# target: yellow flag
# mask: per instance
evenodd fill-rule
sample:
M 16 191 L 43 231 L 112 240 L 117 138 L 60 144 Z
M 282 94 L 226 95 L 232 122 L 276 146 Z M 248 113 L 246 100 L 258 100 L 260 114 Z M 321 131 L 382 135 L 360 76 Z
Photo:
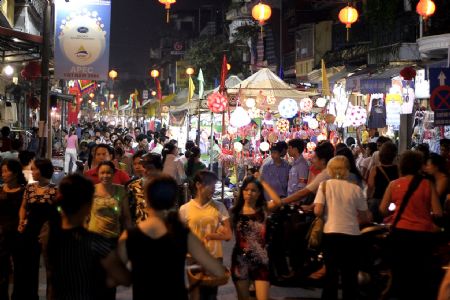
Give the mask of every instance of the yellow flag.
M 325 63 L 323 59 L 321 61 L 322 80 L 322 95 L 325 96 L 331 96 L 329 83 L 326 71 Z
M 188 97 L 188 102 L 190 102 L 194 94 L 195 88 L 195 86 L 191 76 L 189 76 L 189 80 Z

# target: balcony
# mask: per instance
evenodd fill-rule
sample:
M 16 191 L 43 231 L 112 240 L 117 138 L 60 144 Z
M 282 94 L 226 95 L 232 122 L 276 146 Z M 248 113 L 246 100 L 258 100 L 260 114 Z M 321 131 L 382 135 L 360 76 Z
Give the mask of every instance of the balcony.
M 448 54 L 448 50 L 450 47 L 450 33 L 445 33 L 447 34 L 442 34 L 423 37 L 416 40 L 418 44 L 420 54 L 423 59 L 441 59 L 445 58 Z

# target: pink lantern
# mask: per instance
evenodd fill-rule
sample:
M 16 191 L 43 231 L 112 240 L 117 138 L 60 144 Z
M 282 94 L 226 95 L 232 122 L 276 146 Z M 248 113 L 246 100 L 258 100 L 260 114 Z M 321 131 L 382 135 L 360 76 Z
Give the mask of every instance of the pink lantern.
M 214 113 L 220 113 L 226 110 L 227 104 L 228 101 L 226 97 L 219 93 L 212 93 L 212 94 L 208 96 L 207 101 L 208 108 Z
M 366 110 L 362 107 L 358 106 L 354 106 L 350 104 L 347 113 L 346 119 L 347 123 L 345 125 L 356 127 L 358 127 L 365 124 L 367 120 L 367 114 Z
M 289 129 L 290 125 L 288 120 L 280 118 L 277 122 L 276 124 L 277 130 L 281 133 L 285 133 L 289 131 Z
M 300 100 L 300 111 L 303 112 L 310 112 L 312 110 L 313 106 L 313 101 L 309 98 L 304 98 Z

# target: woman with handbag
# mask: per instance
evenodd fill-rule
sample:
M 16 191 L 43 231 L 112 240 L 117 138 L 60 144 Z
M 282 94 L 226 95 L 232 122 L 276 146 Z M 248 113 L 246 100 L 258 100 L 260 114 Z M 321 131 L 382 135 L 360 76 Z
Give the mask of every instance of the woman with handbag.
M 264 300 L 268 299 L 269 293 L 269 267 L 268 256 L 265 237 L 266 230 L 265 225 L 267 209 L 270 209 L 281 206 L 281 200 L 275 191 L 265 181 L 259 181 L 253 176 L 248 176 L 244 180 L 235 205 L 231 210 L 233 228 L 235 233 L 236 241 L 232 255 L 232 264 L 231 268 L 232 276 L 237 292 L 239 300 L 246 300 L 250 298 L 249 291 L 250 280 L 255 282 L 256 296 L 256 300 Z M 267 203 L 264 196 L 264 190 L 272 201 Z
M 360 253 L 360 235 L 359 222 L 367 222 L 369 219 L 369 215 L 366 201 L 361 188 L 357 185 L 347 180 L 350 170 L 350 165 L 346 157 L 338 155 L 330 160 L 327 165 L 327 171 L 332 178 L 321 183 L 314 202 L 314 213 L 319 217 L 323 217 L 324 221 L 323 236 L 322 244 L 324 253 L 324 259 L 326 270 L 322 299 L 338 299 L 338 293 L 339 271 L 341 274 L 342 280 L 343 300 L 358 299 L 358 257 Z
M 423 157 L 421 153 L 416 151 L 406 151 L 401 156 L 399 165 L 401 177 L 391 182 L 387 188 L 380 206 L 380 212 L 386 216 L 389 212 L 389 207 L 391 203 L 395 204 L 390 237 L 391 245 L 392 281 L 391 294 L 399 299 L 436 299 L 437 286 L 433 286 L 431 262 L 434 239 L 434 233 L 438 229 L 433 220 L 433 216 L 442 216 L 442 209 L 435 189 L 432 183 L 420 175 L 423 163 Z

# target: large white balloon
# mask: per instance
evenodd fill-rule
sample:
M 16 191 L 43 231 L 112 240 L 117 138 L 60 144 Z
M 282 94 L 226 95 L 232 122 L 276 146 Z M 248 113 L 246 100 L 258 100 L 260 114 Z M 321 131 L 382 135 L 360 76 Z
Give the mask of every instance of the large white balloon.
M 278 110 L 280 114 L 283 118 L 291 118 L 295 116 L 298 112 L 298 105 L 296 101 L 294 99 L 286 98 L 281 101 L 278 107 Z

